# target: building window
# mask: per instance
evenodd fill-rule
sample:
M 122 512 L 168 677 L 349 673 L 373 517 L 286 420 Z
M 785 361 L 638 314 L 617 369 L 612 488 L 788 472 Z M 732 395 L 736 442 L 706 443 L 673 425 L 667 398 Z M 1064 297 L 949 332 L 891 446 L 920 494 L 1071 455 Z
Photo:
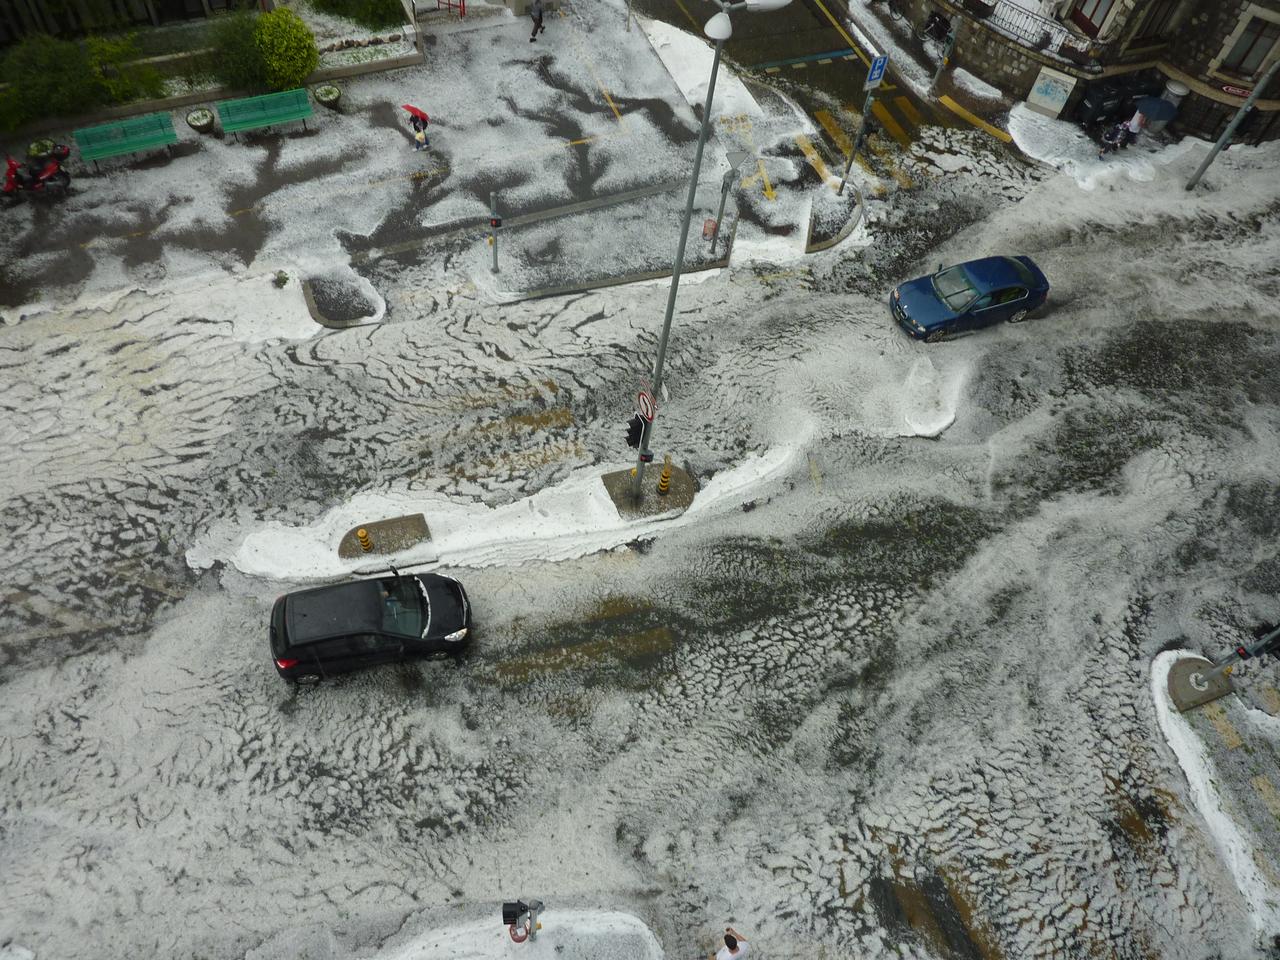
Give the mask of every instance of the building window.
M 1220 65 L 1221 69 L 1244 76 L 1253 76 L 1280 38 L 1280 24 L 1256 17 L 1250 19 L 1249 23 L 1227 56 Z
M 1078 0 L 1071 14 L 1072 21 L 1080 27 L 1089 37 L 1096 37 L 1112 8 L 1114 0 Z
M 1134 37 L 1135 40 L 1151 40 L 1163 37 L 1178 6 L 1180 0 L 1156 0 Z

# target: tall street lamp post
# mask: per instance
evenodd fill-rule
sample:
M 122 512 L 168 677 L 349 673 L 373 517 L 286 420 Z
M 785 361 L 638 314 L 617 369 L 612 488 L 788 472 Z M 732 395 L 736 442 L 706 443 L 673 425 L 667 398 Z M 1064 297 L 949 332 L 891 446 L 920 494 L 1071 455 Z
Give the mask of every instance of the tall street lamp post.
M 668 300 L 653 375 L 652 395 L 657 399 L 661 398 L 665 355 L 683 263 L 704 148 L 710 127 L 714 91 L 724 43 L 732 36 L 732 28 L 729 13 L 745 8 L 752 12 L 769 12 L 786 6 L 791 0 L 737 0 L 733 2 L 713 0 L 720 9 L 704 26 L 704 34 L 715 43 L 713 60 L 684 214 L 674 262 Z M 653 425 L 653 421 L 645 421 L 640 438 L 638 458 L 632 488 L 632 499 L 639 503 L 646 463 L 653 458 L 649 448 Z

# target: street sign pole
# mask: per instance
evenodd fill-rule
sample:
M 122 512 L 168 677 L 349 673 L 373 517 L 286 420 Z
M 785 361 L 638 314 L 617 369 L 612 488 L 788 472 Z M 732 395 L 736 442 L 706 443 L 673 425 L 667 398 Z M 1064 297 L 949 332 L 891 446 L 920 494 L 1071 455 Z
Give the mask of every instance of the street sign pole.
M 855 158 L 860 151 L 868 128 L 872 107 L 875 101 L 875 91 L 881 83 L 888 65 L 888 55 L 882 55 L 876 57 L 871 63 L 864 89 L 868 93 L 863 109 L 862 118 L 837 194 L 842 195 Z
M 714 256 L 724 210 L 728 195 L 742 162 L 750 155 L 746 152 L 730 150 L 726 153 L 731 167 L 724 175 L 722 183 L 722 192 L 719 207 L 715 221 L 715 226 L 711 240 L 711 252 Z
M 947 35 L 943 55 L 934 73 L 928 92 L 932 95 L 936 89 L 939 80 L 943 70 L 950 65 L 950 59 L 957 41 L 956 28 L 953 26 L 949 31 Z
M 493 251 L 493 265 L 490 272 L 499 273 L 498 260 L 498 252 L 497 229 L 499 221 L 496 205 L 496 192 L 491 192 L 490 197 L 491 213 L 490 217 L 491 235 L 491 244 Z

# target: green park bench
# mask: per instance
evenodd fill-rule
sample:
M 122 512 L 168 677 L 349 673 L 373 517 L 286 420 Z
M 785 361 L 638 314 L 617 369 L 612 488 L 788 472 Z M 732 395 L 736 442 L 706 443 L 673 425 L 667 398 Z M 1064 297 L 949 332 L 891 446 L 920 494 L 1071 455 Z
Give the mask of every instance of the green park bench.
M 302 120 L 305 129 L 305 120 L 312 115 L 312 108 L 306 89 L 298 88 L 277 93 L 221 102 L 217 106 L 220 121 L 223 131 L 235 134 L 239 131 L 264 127 L 284 122 Z
M 73 136 L 83 159 L 93 161 L 96 167 L 97 160 L 134 152 L 170 146 L 178 140 L 168 113 L 154 113 L 110 123 L 73 131 Z

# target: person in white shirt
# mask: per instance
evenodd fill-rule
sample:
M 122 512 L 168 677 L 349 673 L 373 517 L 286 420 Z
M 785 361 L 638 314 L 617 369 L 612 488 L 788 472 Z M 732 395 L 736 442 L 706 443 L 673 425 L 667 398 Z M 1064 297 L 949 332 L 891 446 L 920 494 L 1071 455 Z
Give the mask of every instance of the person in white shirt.
M 726 927 L 724 938 L 724 945 L 714 954 L 710 956 L 710 960 L 742 960 L 748 955 L 749 949 L 745 938 L 731 927 Z

